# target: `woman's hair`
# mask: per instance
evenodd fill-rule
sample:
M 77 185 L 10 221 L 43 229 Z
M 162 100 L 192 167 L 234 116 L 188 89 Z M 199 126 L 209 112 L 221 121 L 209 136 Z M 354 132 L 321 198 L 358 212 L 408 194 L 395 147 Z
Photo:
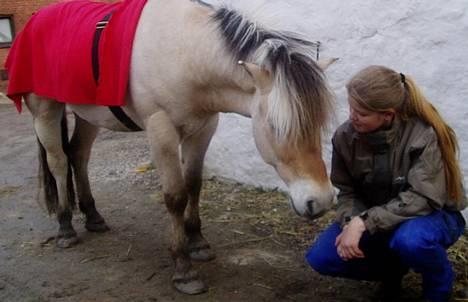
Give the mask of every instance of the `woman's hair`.
M 411 116 L 416 116 L 431 126 L 435 130 L 444 163 L 448 196 L 451 199 L 461 202 L 463 198 L 463 194 L 461 184 L 461 173 L 457 157 L 459 149 L 457 139 L 455 133 L 451 127 L 446 123 L 437 110 L 427 99 L 411 77 L 398 73 L 393 70 L 383 66 L 369 66 L 353 76 L 346 86 L 350 98 L 366 109 L 375 112 L 387 112 L 392 111 L 397 112 L 402 120 L 408 120 Z

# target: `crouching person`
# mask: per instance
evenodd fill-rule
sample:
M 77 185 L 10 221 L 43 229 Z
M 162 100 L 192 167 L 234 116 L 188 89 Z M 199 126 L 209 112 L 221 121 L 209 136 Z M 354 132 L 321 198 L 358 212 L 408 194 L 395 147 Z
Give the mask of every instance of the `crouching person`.
M 333 137 L 333 152 L 331 178 L 333 183 L 339 190 L 336 222 L 323 232 L 307 252 L 306 258 L 313 269 L 325 275 L 382 282 L 380 293 L 381 300 L 398 301 L 402 278 L 411 269 L 422 275 L 423 296 L 430 301 L 448 301 L 451 294 L 454 275 L 445 250 L 456 242 L 464 230 L 466 222 L 460 212 L 468 204 L 462 184 L 462 176 L 457 158 L 458 146 L 455 134 L 432 105 L 424 96 L 411 78 L 382 66 L 370 66 L 357 73 L 347 84 L 350 113 L 349 120 L 339 127 Z

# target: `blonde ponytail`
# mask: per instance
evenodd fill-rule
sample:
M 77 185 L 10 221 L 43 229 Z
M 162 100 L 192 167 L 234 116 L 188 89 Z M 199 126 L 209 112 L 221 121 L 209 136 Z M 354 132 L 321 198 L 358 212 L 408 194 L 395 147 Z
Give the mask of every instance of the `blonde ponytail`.
M 437 110 L 425 97 L 422 92 L 411 77 L 405 76 L 405 80 L 404 84 L 407 94 L 401 110 L 401 115 L 404 120 L 412 116 L 417 116 L 422 120 L 428 124 L 435 130 L 438 140 L 439 147 L 444 161 L 444 166 L 448 196 L 451 199 L 460 203 L 463 199 L 463 194 L 461 186 L 461 173 L 458 160 L 458 154 L 459 148 L 455 132 L 444 120 Z

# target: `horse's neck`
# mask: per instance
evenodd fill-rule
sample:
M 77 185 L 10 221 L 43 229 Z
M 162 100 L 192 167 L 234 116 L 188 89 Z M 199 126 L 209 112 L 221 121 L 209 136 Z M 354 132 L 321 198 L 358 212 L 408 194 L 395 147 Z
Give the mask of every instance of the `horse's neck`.
M 242 66 L 238 65 L 225 48 L 223 41 L 216 40 L 218 44 L 216 49 L 211 45 L 205 50 L 208 52 L 204 59 L 194 58 L 200 65 L 200 69 L 205 71 L 205 77 L 203 80 L 206 84 L 203 86 L 210 90 L 209 98 L 210 104 L 215 111 L 229 113 L 237 113 L 250 118 L 255 105 L 254 102 L 255 88 L 253 80 L 246 72 Z
M 228 51 L 225 46 L 225 42 L 221 40 L 219 35 L 214 28 L 209 26 L 205 33 L 205 41 L 211 41 L 207 44 L 197 40 L 192 49 L 196 49 L 200 52 L 192 51 L 194 65 L 199 72 L 197 76 L 200 86 L 206 88 L 207 98 L 211 110 L 219 112 L 232 113 L 237 113 L 250 118 L 253 107 L 255 88 L 252 78 L 248 76 L 243 67 L 237 64 L 236 60 Z
M 214 93 L 212 92 L 209 101 L 210 110 L 215 112 L 232 113 L 237 113 L 246 117 L 251 117 L 254 109 L 254 89 L 246 90 L 243 88 L 238 87 L 236 88 L 226 88 L 216 89 Z
M 194 32 L 190 35 L 193 39 L 187 39 L 186 43 L 193 43 L 189 47 L 192 56 L 191 60 L 197 72 L 196 77 L 202 90 L 206 90 L 206 97 L 205 101 L 211 111 L 230 113 L 237 113 L 247 117 L 251 116 L 255 91 L 252 79 L 247 75 L 242 66 L 239 66 L 236 61 L 228 51 L 217 29 L 217 25 L 212 22 L 207 22 L 212 9 L 192 3 L 193 9 L 190 13 L 192 23 L 190 27 Z

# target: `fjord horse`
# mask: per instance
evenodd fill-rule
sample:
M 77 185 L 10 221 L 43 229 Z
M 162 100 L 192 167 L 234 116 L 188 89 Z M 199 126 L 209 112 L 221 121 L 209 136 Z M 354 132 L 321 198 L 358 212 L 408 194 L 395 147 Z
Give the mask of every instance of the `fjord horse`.
M 217 126 L 219 113 L 232 112 L 252 119 L 253 133 L 258 150 L 265 162 L 273 166 L 288 188 L 291 207 L 300 215 L 312 218 L 318 217 L 331 207 L 334 194 L 322 157 L 321 134 L 331 112 L 332 96 L 322 71 L 329 62 L 314 62 L 315 44 L 292 32 L 273 30 L 225 6 L 215 7 L 195 1 L 149 0 L 142 12 L 134 38 L 126 105 L 121 108 L 135 124 L 146 131 L 151 148 L 152 160 L 157 165 L 165 201 L 172 223 L 172 242 L 170 250 L 175 264 L 173 284 L 181 292 L 195 294 L 205 291 L 206 287 L 192 266 L 191 260 L 211 260 L 214 255 L 202 234 L 199 213 L 199 197 L 202 181 L 202 170 L 205 153 Z M 59 228 L 55 243 L 60 247 L 69 247 L 77 242 L 77 235 L 71 223 L 74 204 L 73 175 L 75 180 L 79 207 L 86 217 L 86 228 L 90 231 L 106 231 L 108 227 L 96 208 L 89 184 L 87 168 L 92 145 L 100 127 L 120 131 L 129 131 L 106 107 L 91 105 L 69 105 L 31 92 L 24 99 L 33 116 L 35 129 L 41 149 L 43 186 L 49 211 L 57 214 Z M 69 141 L 63 128 L 66 108 L 75 114 L 76 123 L 72 137 Z

